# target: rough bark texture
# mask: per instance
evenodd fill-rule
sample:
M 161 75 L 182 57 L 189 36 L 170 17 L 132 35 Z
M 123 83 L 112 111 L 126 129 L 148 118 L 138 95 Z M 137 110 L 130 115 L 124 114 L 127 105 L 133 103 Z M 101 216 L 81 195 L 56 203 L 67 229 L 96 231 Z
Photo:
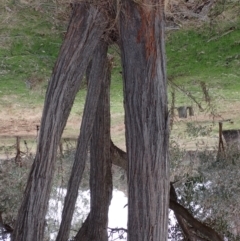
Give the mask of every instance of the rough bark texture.
M 135 241 L 166 241 L 168 236 L 168 216 L 169 192 L 168 141 L 169 137 L 167 99 L 167 90 L 165 60 L 163 1 L 152 0 L 140 1 L 140 4 L 129 0 L 122 1 L 122 10 L 120 22 L 120 30 L 122 61 L 124 77 L 125 124 L 126 126 L 126 136 L 128 163 L 128 196 L 129 200 L 128 207 L 128 240 Z
M 107 73 L 107 51 L 108 47 L 107 44 L 101 41 L 97 47 L 95 52 L 93 56 L 92 65 L 91 71 L 89 77 L 88 91 L 81 125 L 80 133 L 79 137 L 73 166 L 70 178 L 68 185 L 67 193 L 65 199 L 64 206 L 62 214 L 62 220 L 59 232 L 56 241 L 67 241 L 68 239 L 71 223 L 72 218 L 78 193 L 79 186 L 81 181 L 83 172 L 85 167 L 85 163 L 87 156 L 88 148 L 90 140 L 92 134 L 92 130 L 95 118 L 100 94 L 102 82 L 106 77 Z
M 109 95 L 110 73 L 110 64 L 109 62 L 108 71 L 108 75 L 101 88 L 101 93 L 97 111 L 96 116 L 91 143 L 90 156 L 90 161 L 91 165 L 90 172 L 90 180 L 91 202 L 91 206 L 90 213 L 82 229 L 78 233 L 75 238 L 76 241 L 108 241 L 107 225 L 108 227 L 108 210 L 110 203 L 112 195 L 112 175 L 111 170 L 110 147 L 110 100 Z M 88 228 L 85 228 L 87 224 Z
M 44 234 L 45 219 L 51 187 L 57 150 L 58 145 L 73 103 L 75 96 L 79 89 L 81 80 L 94 50 L 104 30 L 104 19 L 101 12 L 85 3 L 81 4 L 73 5 L 73 12 L 65 39 L 60 51 L 58 59 L 54 68 L 52 77 L 47 90 L 40 131 L 39 141 L 35 159 L 29 176 L 22 203 L 16 222 L 12 240 L 15 241 L 42 241 Z

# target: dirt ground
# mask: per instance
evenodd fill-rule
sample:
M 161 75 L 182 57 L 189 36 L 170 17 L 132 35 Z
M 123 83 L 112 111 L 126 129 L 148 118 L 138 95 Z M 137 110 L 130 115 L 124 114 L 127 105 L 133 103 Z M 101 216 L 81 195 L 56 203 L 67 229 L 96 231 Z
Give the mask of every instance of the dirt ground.
M 36 137 L 37 135 L 37 126 L 40 126 L 41 119 L 41 115 L 42 109 L 37 109 L 39 110 L 33 109 L 35 110 L 26 110 L 16 111 L 15 109 L 13 114 L 12 112 L 8 110 L 4 110 L 0 112 L 0 137 L 25 136 L 28 137 Z M 76 127 L 80 125 L 79 118 L 70 118 L 67 125 L 66 129 L 76 129 Z M 77 134 L 71 137 L 77 137 Z
M 41 122 L 42 108 L 24 109 L 19 109 L 15 107 L 10 108 L 3 108 L 0 112 L 0 148 L 6 146 L 14 147 L 16 143 L 16 137 L 20 137 L 22 141 L 23 140 L 27 140 L 31 142 L 36 141 L 38 134 L 38 130 Z M 112 125 L 111 131 L 113 141 L 121 148 L 125 150 L 125 141 L 124 139 L 125 131 L 123 119 L 123 115 L 113 115 L 114 120 L 115 124 Z M 65 139 L 69 139 L 73 140 L 77 139 L 80 131 L 81 120 L 80 116 L 76 116 L 70 115 L 66 126 L 64 130 L 62 138 Z M 21 142 L 21 146 L 25 148 Z M 0 154 L 1 156 L 1 149 Z
M 223 122 L 224 129 L 239 129 L 240 117 L 240 102 L 234 102 L 223 111 L 219 112 L 217 116 L 213 116 L 209 114 L 198 112 L 196 111 L 194 116 L 186 119 L 179 119 L 177 116 L 174 120 L 175 124 L 172 133 L 176 142 L 183 144 L 183 147 L 189 149 L 195 149 L 197 145 L 200 146 L 208 146 L 213 147 L 218 144 L 218 122 L 229 119 L 233 122 Z M 40 126 L 42 109 L 40 108 L 27 109 L 12 107 L 10 108 L 3 108 L 0 112 L 0 146 L 6 145 L 6 140 L 14 139 L 10 141 L 15 142 L 15 137 L 18 136 L 23 138 L 32 139 L 37 138 L 37 126 Z M 185 122 L 199 122 L 203 125 L 207 125 L 215 130 L 210 137 L 204 137 L 191 139 L 184 139 L 183 130 L 185 127 Z M 123 114 L 112 115 L 112 120 L 111 137 L 116 145 L 125 150 L 125 133 L 124 118 Z M 81 120 L 80 116 L 70 116 L 69 118 L 63 134 L 63 138 L 77 139 L 79 132 Z

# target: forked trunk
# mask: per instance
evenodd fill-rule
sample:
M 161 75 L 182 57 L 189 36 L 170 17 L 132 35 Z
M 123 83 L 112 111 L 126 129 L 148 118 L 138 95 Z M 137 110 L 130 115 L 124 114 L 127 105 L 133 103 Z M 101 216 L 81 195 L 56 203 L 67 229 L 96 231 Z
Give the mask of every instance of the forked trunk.
M 90 139 L 92 135 L 92 131 L 98 105 L 102 83 L 106 78 L 108 74 L 107 67 L 108 64 L 107 59 L 107 51 L 108 47 L 106 43 L 100 42 L 96 49 L 95 53 L 94 53 L 91 65 L 91 69 L 89 77 L 88 90 L 84 111 L 82 119 L 81 127 L 73 166 L 64 203 L 64 206 L 62 214 L 62 219 L 59 232 L 56 241 L 67 241 L 68 239 L 71 223 L 72 218 L 78 194 L 78 191 L 82 176 L 85 166 L 85 162 L 87 157 L 88 147 L 90 143 Z
M 42 241 L 44 237 L 45 218 L 48 206 L 48 202 L 50 194 L 57 150 L 58 145 L 64 128 L 76 95 L 79 89 L 81 81 L 94 50 L 105 28 L 106 23 L 101 12 L 97 9 L 86 3 L 73 5 L 73 12 L 65 39 L 60 51 L 58 59 L 55 65 L 46 95 L 45 103 L 41 123 L 39 141 L 35 158 L 28 180 L 22 203 L 16 222 L 12 239 L 14 241 Z
M 90 174 L 91 207 L 90 213 L 83 226 L 79 231 L 75 238 L 75 241 L 107 241 L 108 239 L 107 226 L 108 228 L 108 210 L 110 203 L 112 195 L 112 175 L 111 171 L 110 148 L 110 105 L 109 92 L 110 76 L 110 72 L 109 63 L 108 70 L 109 68 L 109 73 L 104 82 L 101 88 L 101 93 L 97 111 L 96 116 L 91 143 L 90 156 L 91 163 Z M 85 226 L 88 225 L 88 228 Z
M 122 61 L 124 78 L 125 121 L 128 164 L 128 196 L 129 200 L 128 205 L 128 241 L 166 241 L 168 237 L 168 226 L 169 184 L 168 147 L 169 132 L 168 123 L 167 94 L 166 72 L 165 63 L 164 30 L 164 16 L 163 11 L 164 5 L 163 1 L 155 0 L 147 0 L 139 1 L 123 0 L 120 24 L 120 30 Z

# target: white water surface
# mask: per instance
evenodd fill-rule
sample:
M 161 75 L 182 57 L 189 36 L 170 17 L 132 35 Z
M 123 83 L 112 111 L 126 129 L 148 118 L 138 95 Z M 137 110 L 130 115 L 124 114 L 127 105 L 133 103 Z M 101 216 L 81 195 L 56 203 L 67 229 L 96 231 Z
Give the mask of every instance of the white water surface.
M 109 209 L 109 220 L 108 227 L 112 229 L 118 228 L 122 228 L 127 229 L 127 217 L 128 213 L 127 204 L 127 198 L 123 192 L 113 189 L 113 195 Z M 72 225 L 76 224 L 80 220 L 84 221 L 88 214 L 90 210 L 89 203 L 90 205 L 90 190 L 80 192 L 78 197 L 72 222 Z M 59 226 L 61 221 L 62 216 L 62 212 L 64 201 L 64 197 L 66 194 L 66 189 L 59 189 L 57 190 L 58 194 L 58 200 L 54 199 L 53 198 L 49 200 L 49 210 L 47 215 L 47 219 L 49 218 L 54 219 L 54 222 L 56 222 L 56 226 Z M 51 236 L 50 234 L 51 241 L 56 239 L 57 234 L 58 230 L 55 232 L 51 230 Z M 116 233 L 110 237 L 109 240 L 120 240 L 117 233 Z M 126 235 L 122 236 L 126 238 Z M 120 239 L 123 240 L 125 239 Z

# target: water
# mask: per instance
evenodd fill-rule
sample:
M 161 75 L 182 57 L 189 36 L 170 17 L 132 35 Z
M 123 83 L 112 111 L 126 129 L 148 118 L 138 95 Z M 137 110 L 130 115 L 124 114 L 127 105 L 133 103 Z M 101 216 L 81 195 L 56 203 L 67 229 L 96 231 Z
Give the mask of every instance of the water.
M 109 208 L 109 225 L 108 223 L 109 231 L 109 240 L 118 240 L 118 233 L 110 233 L 112 229 L 122 228 L 127 229 L 127 198 L 124 193 L 115 189 L 113 192 L 113 197 L 111 201 L 111 204 Z M 61 220 L 61 216 L 64 202 L 64 197 L 66 194 L 66 189 L 62 189 L 58 188 L 58 198 L 56 199 L 51 198 L 49 201 L 49 209 L 48 213 L 46 217 L 48 225 L 52 227 L 52 230 L 48 230 L 50 237 L 50 241 L 55 240 Z M 86 191 L 80 191 L 79 194 L 76 205 L 72 222 L 73 229 L 78 230 L 82 223 L 86 218 L 90 210 L 90 191 L 88 190 Z M 123 238 L 127 237 L 124 233 Z M 53 224 L 55 225 L 50 225 Z

